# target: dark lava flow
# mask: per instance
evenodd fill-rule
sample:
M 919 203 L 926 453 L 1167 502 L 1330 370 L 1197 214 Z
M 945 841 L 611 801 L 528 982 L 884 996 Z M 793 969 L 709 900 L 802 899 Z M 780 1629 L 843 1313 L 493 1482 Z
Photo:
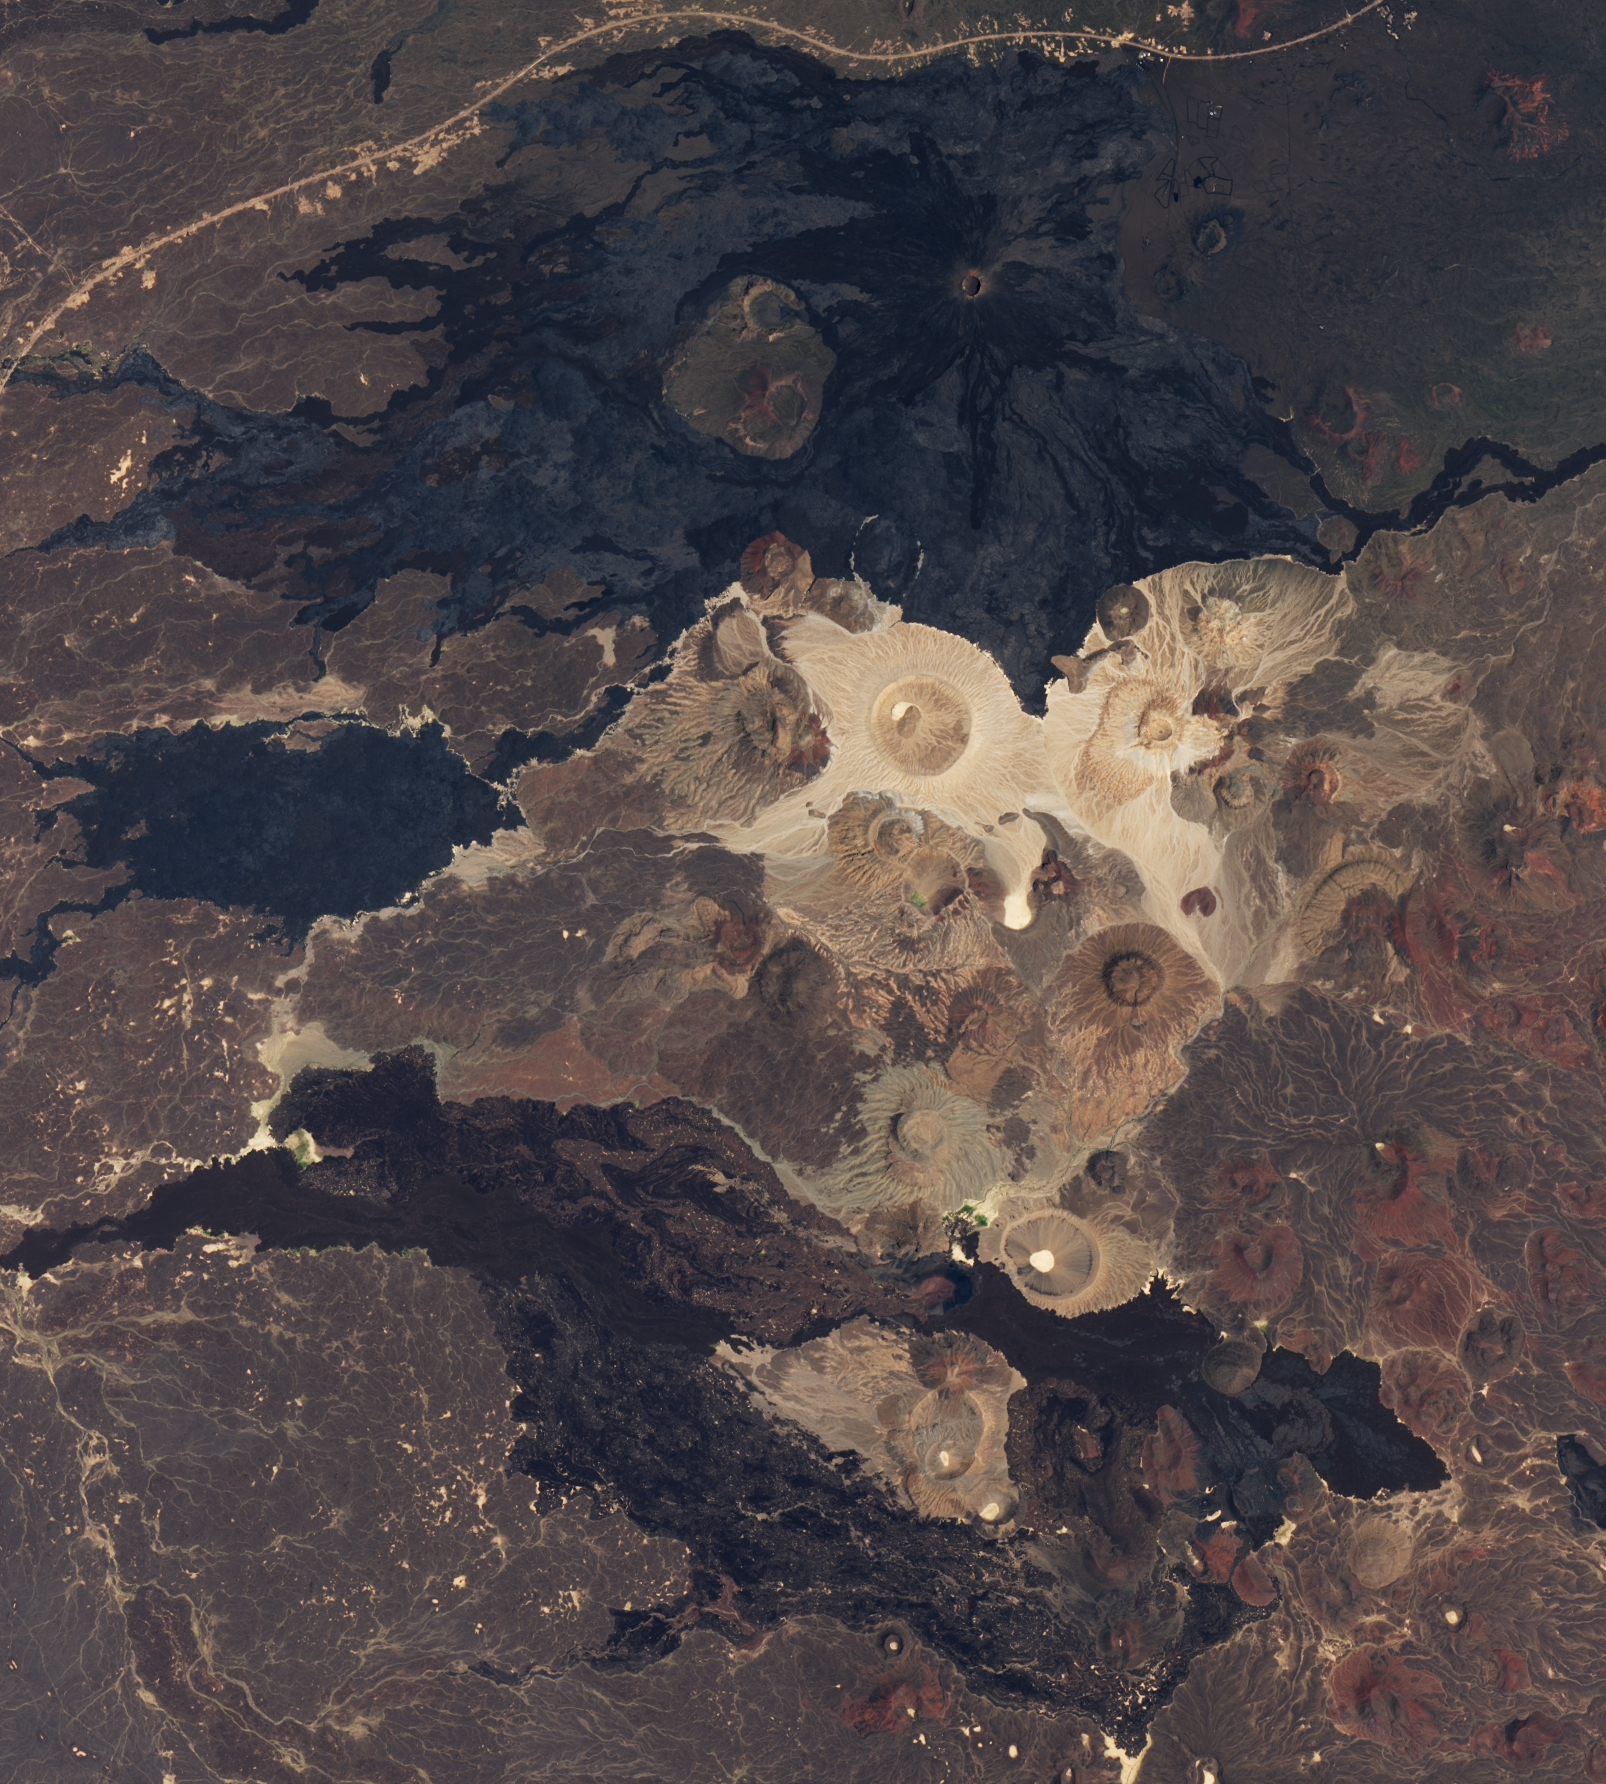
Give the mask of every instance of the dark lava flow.
M 423 1247 L 435 1262 L 476 1270 L 518 1391 L 512 1409 L 526 1429 L 508 1465 L 548 1486 L 601 1494 L 648 1530 L 684 1541 L 692 1553 L 692 1599 L 616 1613 L 609 1660 L 630 1664 L 665 1654 L 735 1580 L 737 1622 L 714 1623 L 735 1637 L 794 1614 L 822 1615 L 861 1629 L 896 1619 L 965 1670 L 975 1686 L 1007 1699 L 1081 1704 L 1134 1743 L 1201 1649 L 1226 1639 L 1253 1614 L 1223 1586 L 1195 1586 L 1183 1626 L 1154 1668 L 1130 1677 L 1107 1657 L 1084 1614 L 1060 1612 L 1020 1586 L 1019 1565 L 1007 1544 L 975 1527 L 915 1521 L 849 1458 L 828 1458 L 816 1444 L 762 1414 L 736 1379 L 706 1361 L 714 1341 L 743 1322 L 732 1308 L 713 1313 L 667 1302 L 660 1285 L 634 1276 L 640 1235 L 579 1217 L 567 1229 L 535 1216 L 527 1199 L 478 1188 L 456 1172 L 436 1171 L 390 1207 L 330 1185 L 376 1176 L 374 1147 L 300 1171 L 285 1151 L 253 1154 L 159 1191 L 151 1206 L 128 1220 L 64 1235 L 31 1234 L 4 1264 L 42 1271 L 87 1243 L 118 1241 L 168 1246 L 188 1226 L 258 1234 L 266 1245 Z M 533 1105 L 555 1133 L 607 1132 L 609 1111 L 582 1111 L 574 1123 Z M 556 1150 L 524 1164 L 531 1176 L 563 1161 Z
M 165 30 L 148 27 L 144 34 L 149 43 L 157 46 L 198 36 L 246 33 L 281 36 L 310 21 L 321 0 L 287 0 L 282 9 L 266 19 L 250 14 L 231 15 L 215 21 L 192 19 L 185 25 Z
M 35 986 L 43 982 L 54 969 L 56 955 L 62 942 L 54 927 L 54 918 L 69 914 L 93 917 L 116 907 L 126 898 L 129 888 L 125 883 L 109 887 L 94 900 L 63 899 L 40 911 L 34 916 L 33 933 L 26 956 L 16 950 L 0 959 L 0 981 L 10 981 L 21 986 Z
M 1124 291 L 1106 192 L 1146 166 L 1152 112 L 1135 96 L 1141 73 L 1010 57 L 981 67 L 953 58 L 887 81 L 844 80 L 806 58 L 726 34 L 614 59 L 486 119 L 511 132 L 501 183 L 448 214 L 389 218 L 295 275 L 310 292 L 375 278 L 434 298 L 429 317 L 372 328 L 432 334 L 429 371 L 375 417 L 340 417 L 323 398 L 304 398 L 289 416 L 232 411 L 185 388 L 136 351 L 106 381 L 140 383 L 184 419 L 184 442 L 153 461 L 149 486 L 109 523 L 74 522 L 43 547 L 159 543 L 295 603 L 296 621 L 335 631 L 365 610 L 379 580 L 411 567 L 450 578 L 435 622 L 441 635 L 474 627 L 559 567 L 648 616 L 666 646 L 736 572 L 743 548 L 775 529 L 807 546 L 821 575 L 862 574 L 911 618 L 953 630 L 995 653 L 1028 706 L 1040 707 L 1051 655 L 1078 647 L 1104 588 L 1177 563 L 1280 553 L 1326 567 L 1312 518 L 1301 523 L 1241 473 L 1246 450 L 1259 444 L 1309 475 L 1313 467 L 1261 405 L 1247 364 L 1217 345 L 1138 316 Z M 754 459 L 694 430 L 663 400 L 663 366 L 740 276 L 784 281 L 835 358 L 818 426 L 792 458 Z M 1418 526 L 1493 489 L 1524 500 L 1587 468 L 1606 448 L 1590 448 L 1545 473 L 1494 441 L 1459 449 L 1404 517 L 1358 511 L 1312 486 L 1365 537 L 1382 526 Z M 585 147 L 582 171 L 570 171 L 555 215 L 551 152 Z M 63 401 L 96 382 L 29 375 Z M 1515 477 L 1487 488 L 1476 472 L 1488 460 Z M 444 238 L 459 266 L 432 257 Z M 361 446 L 335 428 L 360 422 Z
M 287 1149 L 254 1153 L 166 1186 L 130 1218 L 60 1233 L 33 1230 L 1 1264 L 40 1275 L 88 1244 L 168 1246 L 188 1228 L 255 1234 L 265 1247 L 412 1247 L 478 1276 L 518 1389 L 513 1411 L 526 1427 L 509 1465 L 545 1483 L 603 1493 L 644 1527 L 689 1545 L 697 1588 L 692 1601 L 617 1614 L 614 1659 L 661 1654 L 735 1581 L 738 1627 L 757 1628 L 785 1615 L 824 1614 L 859 1628 L 898 1618 L 997 1696 L 1082 1705 L 1124 1739 L 1136 1741 L 1196 1655 L 1260 1612 L 1222 1585 L 1191 1578 L 1181 1599 L 1163 1561 L 1145 1561 L 1132 1580 L 1091 1600 L 1081 1591 L 1023 1592 L 1016 1548 L 981 1527 L 914 1520 L 858 1467 L 762 1414 L 735 1378 L 709 1362 L 716 1341 L 734 1333 L 794 1343 L 862 1310 L 918 1328 L 912 1281 L 818 1242 L 831 1223 L 787 1197 L 770 1171 L 709 1113 L 685 1102 L 568 1111 L 523 1098 L 440 1104 L 427 1054 L 412 1048 L 361 1072 L 305 1070 L 272 1117 L 281 1139 L 302 1128 L 344 1154 L 300 1168 Z M 1030 1308 L 989 1267 L 974 1273 L 978 1292 L 941 1322 L 999 1344 L 1032 1383 L 1011 1409 L 1010 1461 L 1041 1515 L 1070 1529 L 1050 1543 L 1073 1578 L 1108 1506 L 1148 1503 L 1136 1451 L 1163 1406 L 1178 1409 L 1199 1441 L 1204 1490 L 1258 1543 L 1276 1531 L 1306 1454 L 1334 1486 L 1354 1493 L 1438 1484 L 1443 1470 L 1376 1402 L 1377 1370 L 1344 1357 L 1319 1378 L 1298 1358 L 1273 1351 L 1249 1391 L 1232 1398 L 1205 1385 L 1198 1370 L 1218 1334 L 1160 1288 L 1115 1311 L 1068 1322 Z M 1153 1659 L 1134 1669 L 1113 1650 L 1105 1624 L 1119 1615 L 1167 1628 Z M 1062 1434 L 1095 1403 L 1110 1445 L 1100 1473 L 1075 1462 Z M 1129 1513 L 1113 1534 L 1132 1542 Z
M 1342 1352 L 1323 1376 L 1299 1354 L 1275 1348 L 1266 1354 L 1255 1385 L 1235 1399 L 1219 1394 L 1201 1380 L 1198 1365 L 1220 1336 L 1207 1318 L 1185 1310 L 1168 1288 L 1160 1286 L 1115 1310 L 1066 1320 L 1026 1302 L 993 1265 L 976 1267 L 976 1296 L 941 1323 L 974 1333 L 1005 1354 L 1028 1379 L 1067 1378 L 1096 1395 L 1151 1417 L 1163 1403 L 1179 1408 L 1196 1431 L 1243 1425 L 1283 1458 L 1299 1450 L 1334 1491 L 1362 1499 L 1383 1491 L 1428 1490 L 1441 1485 L 1447 1473 L 1431 1446 L 1410 1432 L 1379 1399 L 1381 1372 L 1377 1364 Z
M 1606 1530 L 1606 1466 L 1596 1462 L 1585 1443 L 1577 1435 L 1562 1435 L 1557 1442 L 1558 1467 L 1569 1488 L 1578 1516 Z
M 439 309 L 415 327 L 444 341 L 426 381 L 365 422 L 366 446 L 339 435 L 328 403 L 305 399 L 290 417 L 230 412 L 132 362 L 125 369 L 192 416 L 188 441 L 154 463 L 151 486 L 106 526 L 75 526 L 59 543 L 173 540 L 178 550 L 242 581 L 266 575 L 306 620 L 338 626 L 366 607 L 378 580 L 408 566 L 450 576 L 440 628 L 470 626 L 560 565 L 646 612 L 666 642 L 736 571 L 742 549 L 777 528 L 808 546 L 822 575 L 861 571 L 882 597 L 992 649 L 1027 700 L 1040 702 L 1051 653 L 1079 645 L 1103 588 L 1174 562 L 1280 552 L 1325 563 L 1312 533 L 1239 473 L 1248 446 L 1292 452 L 1256 400 L 1246 365 L 1220 348 L 1140 318 L 1124 293 L 1106 191 L 1143 168 L 1151 113 L 1134 97 L 1137 74 L 1013 58 L 978 67 L 954 58 L 887 81 L 842 80 L 811 60 L 727 35 L 620 58 L 489 117 L 510 133 L 502 184 L 450 215 L 390 219 L 297 275 L 311 292 L 372 278 L 434 294 Z M 835 357 L 818 426 L 792 458 L 754 459 L 692 429 L 662 398 L 662 365 L 745 274 L 784 281 Z M 585 144 L 572 215 L 554 217 L 552 151 Z M 445 237 L 461 267 L 438 264 L 425 240 Z
M 1428 487 L 1414 498 L 1405 512 L 1360 510 L 1331 492 L 1311 461 L 1303 461 L 1313 490 L 1331 511 L 1349 520 L 1356 529 L 1356 539 L 1344 558 L 1355 559 L 1373 535 L 1382 531 L 1424 531 L 1451 509 L 1470 506 L 1493 494 L 1514 501 L 1533 502 L 1606 460 L 1606 442 L 1580 448 L 1547 471 L 1507 445 L 1487 437 L 1477 437 L 1445 453 L 1443 465 Z M 1474 473 L 1491 462 L 1511 474 L 1506 479 L 1489 482 Z
M 247 907 L 279 920 L 290 935 L 300 937 L 320 915 L 350 916 L 388 907 L 450 861 L 455 846 L 489 842 L 497 830 L 522 824 L 521 815 L 450 750 L 438 724 L 395 735 L 363 724 L 339 724 L 320 741 L 288 740 L 284 727 L 259 723 L 212 728 L 200 723 L 180 734 L 150 729 L 108 739 L 84 758 L 42 772 L 87 780 L 93 789 L 61 806 L 83 829 L 82 856 L 72 864 L 101 869 L 126 863 L 131 875 L 118 892 Z

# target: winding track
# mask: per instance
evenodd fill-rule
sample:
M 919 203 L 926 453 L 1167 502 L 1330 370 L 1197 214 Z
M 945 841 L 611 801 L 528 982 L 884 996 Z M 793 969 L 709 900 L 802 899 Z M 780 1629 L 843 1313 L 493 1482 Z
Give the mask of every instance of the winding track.
M 1279 54 L 1336 33 L 1384 6 L 1387 0 L 1366 0 L 1365 4 L 1317 30 L 1284 42 L 1238 51 L 1196 53 L 1168 48 L 1125 32 L 1002 30 L 985 31 L 918 48 L 848 50 L 816 33 L 740 13 L 693 7 L 615 17 L 544 48 L 539 56 L 503 79 L 485 85 L 472 102 L 422 133 L 400 141 L 366 150 L 337 164 L 258 193 L 204 215 L 179 228 L 152 237 L 105 260 L 48 313 L 18 335 L 14 356 L 0 362 L 0 393 L 6 388 L 14 371 L 69 310 L 83 306 L 95 289 L 132 267 L 143 267 L 151 255 L 247 211 L 269 209 L 273 202 L 334 179 L 398 169 L 403 161 L 430 166 L 464 135 L 477 134 L 479 113 L 526 79 L 555 79 L 573 70 L 563 58 L 588 45 L 619 41 L 644 25 L 710 26 L 748 31 L 764 39 L 868 66 L 891 68 L 996 45 L 1052 49 L 1130 48 L 1168 61 L 1229 62 Z

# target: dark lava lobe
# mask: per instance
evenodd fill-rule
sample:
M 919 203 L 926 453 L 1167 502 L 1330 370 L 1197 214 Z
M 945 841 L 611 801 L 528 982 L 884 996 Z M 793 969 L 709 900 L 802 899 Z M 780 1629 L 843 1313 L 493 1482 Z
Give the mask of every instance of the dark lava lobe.
M 972 1524 L 915 1519 L 857 1466 L 764 1414 L 735 1376 L 708 1359 L 715 1339 L 739 1331 L 779 1343 L 815 1334 L 862 1310 L 890 1320 L 917 1301 L 905 1279 L 868 1270 L 825 1216 L 788 1200 L 773 1176 L 715 1118 L 687 1103 L 556 1112 L 550 1104 L 489 1098 L 468 1107 L 436 1102 L 429 1057 L 412 1050 L 382 1059 L 371 1073 L 305 1071 L 274 1115 L 280 1132 L 302 1124 L 325 1144 L 353 1150 L 300 1171 L 287 1150 L 255 1154 L 167 1187 L 131 1219 L 69 1234 L 32 1233 L 4 1264 L 41 1272 L 83 1244 L 118 1240 L 168 1246 L 187 1228 L 256 1233 L 268 1248 L 376 1243 L 387 1249 L 426 1248 L 434 1261 L 477 1273 L 518 1389 L 513 1414 L 527 1427 L 510 1466 L 548 1485 L 601 1493 L 645 1530 L 676 1537 L 691 1549 L 695 1601 L 615 1612 L 614 1660 L 648 1659 L 678 1646 L 680 1632 L 724 1598 L 735 1615 L 717 1624 L 734 1636 L 810 1613 L 869 1630 L 896 1618 L 997 1697 L 1084 1705 L 1133 1741 L 1200 1648 L 1225 1638 L 1249 1613 L 1221 1588 L 1200 1589 L 1169 1647 L 1136 1672 L 1114 1662 L 1083 1610 L 1021 1587 L 1022 1559 L 1011 1544 Z
M 1158 1520 L 1224 1509 L 1256 1544 L 1274 1533 L 1309 1456 L 1331 1483 L 1353 1493 L 1438 1483 L 1432 1456 L 1378 1405 L 1376 1369 L 1343 1358 L 1321 1379 L 1298 1358 L 1273 1351 L 1254 1384 L 1233 1399 L 1206 1384 L 1217 1333 L 1163 1290 L 1078 1322 L 1039 1313 L 984 1267 L 956 1293 L 947 1261 L 938 1298 L 921 1269 L 871 1268 L 825 1215 L 788 1197 L 771 1170 L 711 1113 L 681 1101 L 568 1111 L 523 1098 L 440 1103 L 428 1054 L 411 1048 L 362 1071 L 303 1070 L 271 1119 L 281 1140 L 303 1129 L 341 1154 L 300 1169 L 288 1149 L 252 1153 L 165 1187 L 133 1217 L 60 1234 L 35 1229 L 1 1265 L 43 1274 L 84 1244 L 121 1241 L 168 1247 L 187 1229 L 255 1233 L 266 1248 L 381 1245 L 476 1274 L 504 1345 L 525 1432 L 510 1465 L 547 1484 L 601 1491 L 643 1528 L 687 1544 L 697 1584 L 693 1602 L 616 1613 L 615 1659 L 661 1655 L 705 1612 L 734 1635 L 812 1613 L 867 1630 L 896 1617 L 996 1698 L 1080 1705 L 1133 1745 L 1194 1660 L 1272 1603 L 1273 1589 L 1256 1570 L 1178 1572 L 1175 1540 L 1157 1547 Z M 956 1308 L 934 1327 L 974 1331 L 1006 1347 L 1034 1384 L 1011 1408 L 1010 1462 L 1040 1528 L 1010 1533 L 909 1515 L 850 1457 L 829 1457 L 809 1438 L 769 1417 L 710 1353 L 734 1334 L 782 1345 L 821 1335 L 861 1312 L 916 1333 L 939 1298 Z M 1088 1596 L 1088 1556 L 1106 1568 Z
M 300 1170 L 288 1150 L 253 1153 L 159 1188 L 148 1206 L 126 1219 L 56 1234 L 34 1229 L 6 1262 L 38 1274 L 64 1261 L 80 1244 L 118 1239 L 164 1248 L 189 1227 L 256 1234 L 266 1248 L 378 1245 L 389 1251 L 424 1250 L 435 1263 L 512 1285 L 543 1270 L 563 1275 L 584 1299 L 591 1322 L 636 1341 L 674 1344 L 702 1355 L 735 1331 L 776 1344 L 812 1336 L 861 1311 L 892 1318 L 915 1304 L 904 1282 L 868 1271 L 833 1221 L 787 1196 L 775 1177 L 716 1116 L 684 1100 L 558 1112 L 552 1104 L 521 1098 L 483 1098 L 470 1105 L 438 1101 L 431 1055 L 411 1048 L 377 1058 L 371 1071 L 303 1070 L 270 1118 L 279 1139 L 305 1129 L 326 1147 L 350 1151 Z
M 301 603 L 300 618 L 338 627 L 371 602 L 376 582 L 409 566 L 451 576 L 440 628 L 474 625 L 521 587 L 561 567 L 648 612 L 660 639 L 673 639 L 707 595 L 734 578 L 748 543 L 777 529 L 807 542 L 822 575 L 858 570 L 911 618 L 957 630 L 995 652 L 1027 701 L 1040 701 L 1051 653 L 1078 644 L 1105 588 L 1170 563 L 1277 552 L 1315 561 L 1315 539 L 1238 471 L 1250 444 L 1286 451 L 1237 358 L 1138 316 L 1122 288 L 1114 232 L 1099 194 L 1143 164 L 1150 114 L 1134 97 L 1135 75 L 1015 57 L 979 67 L 954 58 L 887 81 L 843 81 L 818 64 L 729 35 L 624 57 L 486 117 L 511 137 L 501 186 L 449 216 L 389 220 L 296 275 L 313 292 L 371 279 L 436 294 L 442 363 L 371 421 L 361 449 L 335 431 L 328 403 L 309 399 L 290 418 L 230 412 L 173 386 L 168 398 L 194 415 L 190 442 L 156 462 L 153 484 L 95 538 L 173 537 L 179 551 Z M 687 423 L 663 397 L 664 371 L 738 286 L 771 280 L 797 296 L 800 327 L 829 364 L 817 426 L 785 457 L 753 457 Z M 552 223 L 553 151 L 583 145 L 599 194 L 631 169 L 630 199 Z M 458 266 L 442 266 L 424 239 L 446 237 Z M 737 409 L 758 399 L 733 385 L 723 398 Z
M 1570 1491 L 1578 1516 L 1606 1529 L 1606 1465 L 1596 1459 L 1586 1444 L 1577 1435 L 1562 1435 L 1557 1442 L 1558 1465 Z
M 113 738 L 62 770 L 90 783 L 92 789 L 61 808 L 79 820 L 84 839 L 81 865 L 99 869 L 127 863 L 130 889 L 161 899 L 193 898 L 261 911 L 299 937 L 322 915 L 348 917 L 389 906 L 451 860 L 454 846 L 490 842 L 496 831 L 523 822 L 492 787 L 470 774 L 437 725 L 395 735 L 360 724 L 339 724 L 317 743 L 289 738 L 279 726 L 262 723 L 213 729 L 201 723 L 180 734 L 154 730 Z
M 1429 1490 L 1443 1483 L 1447 1473 L 1429 1445 L 1409 1431 L 1381 1402 L 1379 1365 L 1342 1353 L 1322 1375 L 1295 1353 L 1273 1348 L 1262 1361 L 1257 1378 L 1232 1394 L 1217 1384 L 1218 1332 L 1208 1320 L 1185 1309 L 1170 1290 L 1157 1287 L 1121 1307 L 1068 1321 L 1027 1303 L 992 1265 L 981 1265 L 974 1274 L 978 1292 L 943 1323 L 973 1333 L 1001 1351 L 1033 1381 L 1072 1379 L 1088 1392 L 1136 1419 L 1149 1419 L 1167 1403 L 1181 1410 L 1197 1433 L 1217 1433 L 1224 1448 L 1212 1477 L 1228 1483 L 1248 1468 L 1304 1455 L 1333 1490 L 1358 1499 L 1396 1490 Z
M 149 43 L 157 46 L 198 36 L 255 33 L 271 36 L 281 36 L 310 21 L 321 0 L 287 0 L 281 10 L 266 18 L 250 14 L 230 15 L 219 20 L 207 21 L 192 19 L 184 26 L 166 30 L 148 28 L 144 34 Z

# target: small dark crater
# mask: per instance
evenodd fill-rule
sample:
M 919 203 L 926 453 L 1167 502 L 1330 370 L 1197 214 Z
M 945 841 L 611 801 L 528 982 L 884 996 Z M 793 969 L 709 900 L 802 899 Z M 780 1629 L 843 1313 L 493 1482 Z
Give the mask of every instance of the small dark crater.
M 1127 1161 L 1124 1155 L 1118 1151 L 1104 1150 L 1091 1155 L 1086 1162 L 1085 1170 L 1088 1177 L 1097 1188 L 1111 1194 L 1119 1194 L 1125 1187 L 1127 1176 Z
M 1241 1396 L 1253 1386 L 1260 1372 L 1263 1347 L 1238 1339 L 1229 1339 L 1214 1347 L 1201 1362 L 1200 1373 L 1206 1384 L 1218 1393 L 1230 1398 Z
M 1238 238 L 1242 231 L 1243 216 L 1241 212 L 1230 208 L 1218 210 L 1203 218 L 1195 225 L 1192 237 L 1195 252 L 1202 257 L 1211 258 L 1225 252 Z
M 1516 1368 L 1522 1357 L 1525 1341 L 1524 1329 L 1514 1314 L 1497 1314 L 1493 1309 L 1485 1308 L 1463 1335 L 1460 1348 L 1463 1366 L 1474 1383 L 1481 1386 L 1506 1375 Z

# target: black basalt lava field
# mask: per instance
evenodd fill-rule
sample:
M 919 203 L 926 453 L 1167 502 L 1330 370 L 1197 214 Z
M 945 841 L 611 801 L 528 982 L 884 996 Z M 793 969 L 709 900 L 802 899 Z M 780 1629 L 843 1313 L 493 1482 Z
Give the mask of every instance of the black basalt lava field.
M 495 184 L 450 213 L 387 219 L 290 275 L 309 297 L 380 283 L 428 309 L 417 321 L 352 325 L 429 333 L 429 375 L 371 419 L 307 395 L 284 417 L 203 404 L 147 361 L 115 370 L 190 414 L 185 441 L 153 461 L 148 487 L 105 523 L 64 527 L 43 548 L 166 541 L 220 574 L 271 582 L 304 622 L 331 632 L 365 610 L 379 581 L 409 568 L 445 575 L 438 628 L 470 629 L 557 566 L 631 599 L 667 643 L 735 573 L 747 543 L 778 528 L 806 539 L 823 574 L 857 573 L 913 619 L 956 627 L 996 655 L 1028 701 L 1039 703 L 1052 652 L 1075 649 L 1104 587 L 1177 561 L 1278 552 L 1325 562 L 1315 538 L 1240 470 L 1253 444 L 1299 465 L 1299 451 L 1256 404 L 1247 368 L 1209 343 L 1143 322 L 1122 288 L 1108 194 L 1142 167 L 1149 112 L 1135 99 L 1136 76 L 1013 57 L 977 68 L 944 60 L 890 81 L 844 81 L 816 62 L 724 34 L 607 62 L 486 117 L 507 134 Z M 795 326 L 776 337 L 774 366 L 739 340 L 726 347 L 786 391 L 795 335 L 830 342 L 825 402 L 758 458 L 696 424 L 694 377 L 664 378 L 663 364 L 744 279 L 783 293 Z M 592 143 L 608 172 L 553 192 L 551 162 Z M 704 377 L 734 382 L 717 354 Z
M 507 1784 L 796 1783 L 1266 1784 L 1606 1780 L 1606 536 L 1598 25 L 1563 7 L 1219 2 L 998 20 L 955 0 L 759 12 L 322 0 L 249 10 L 230 0 L 45 4 L 0 25 L 0 465 L 0 1572 L 0 1773 L 23 1784 Z

